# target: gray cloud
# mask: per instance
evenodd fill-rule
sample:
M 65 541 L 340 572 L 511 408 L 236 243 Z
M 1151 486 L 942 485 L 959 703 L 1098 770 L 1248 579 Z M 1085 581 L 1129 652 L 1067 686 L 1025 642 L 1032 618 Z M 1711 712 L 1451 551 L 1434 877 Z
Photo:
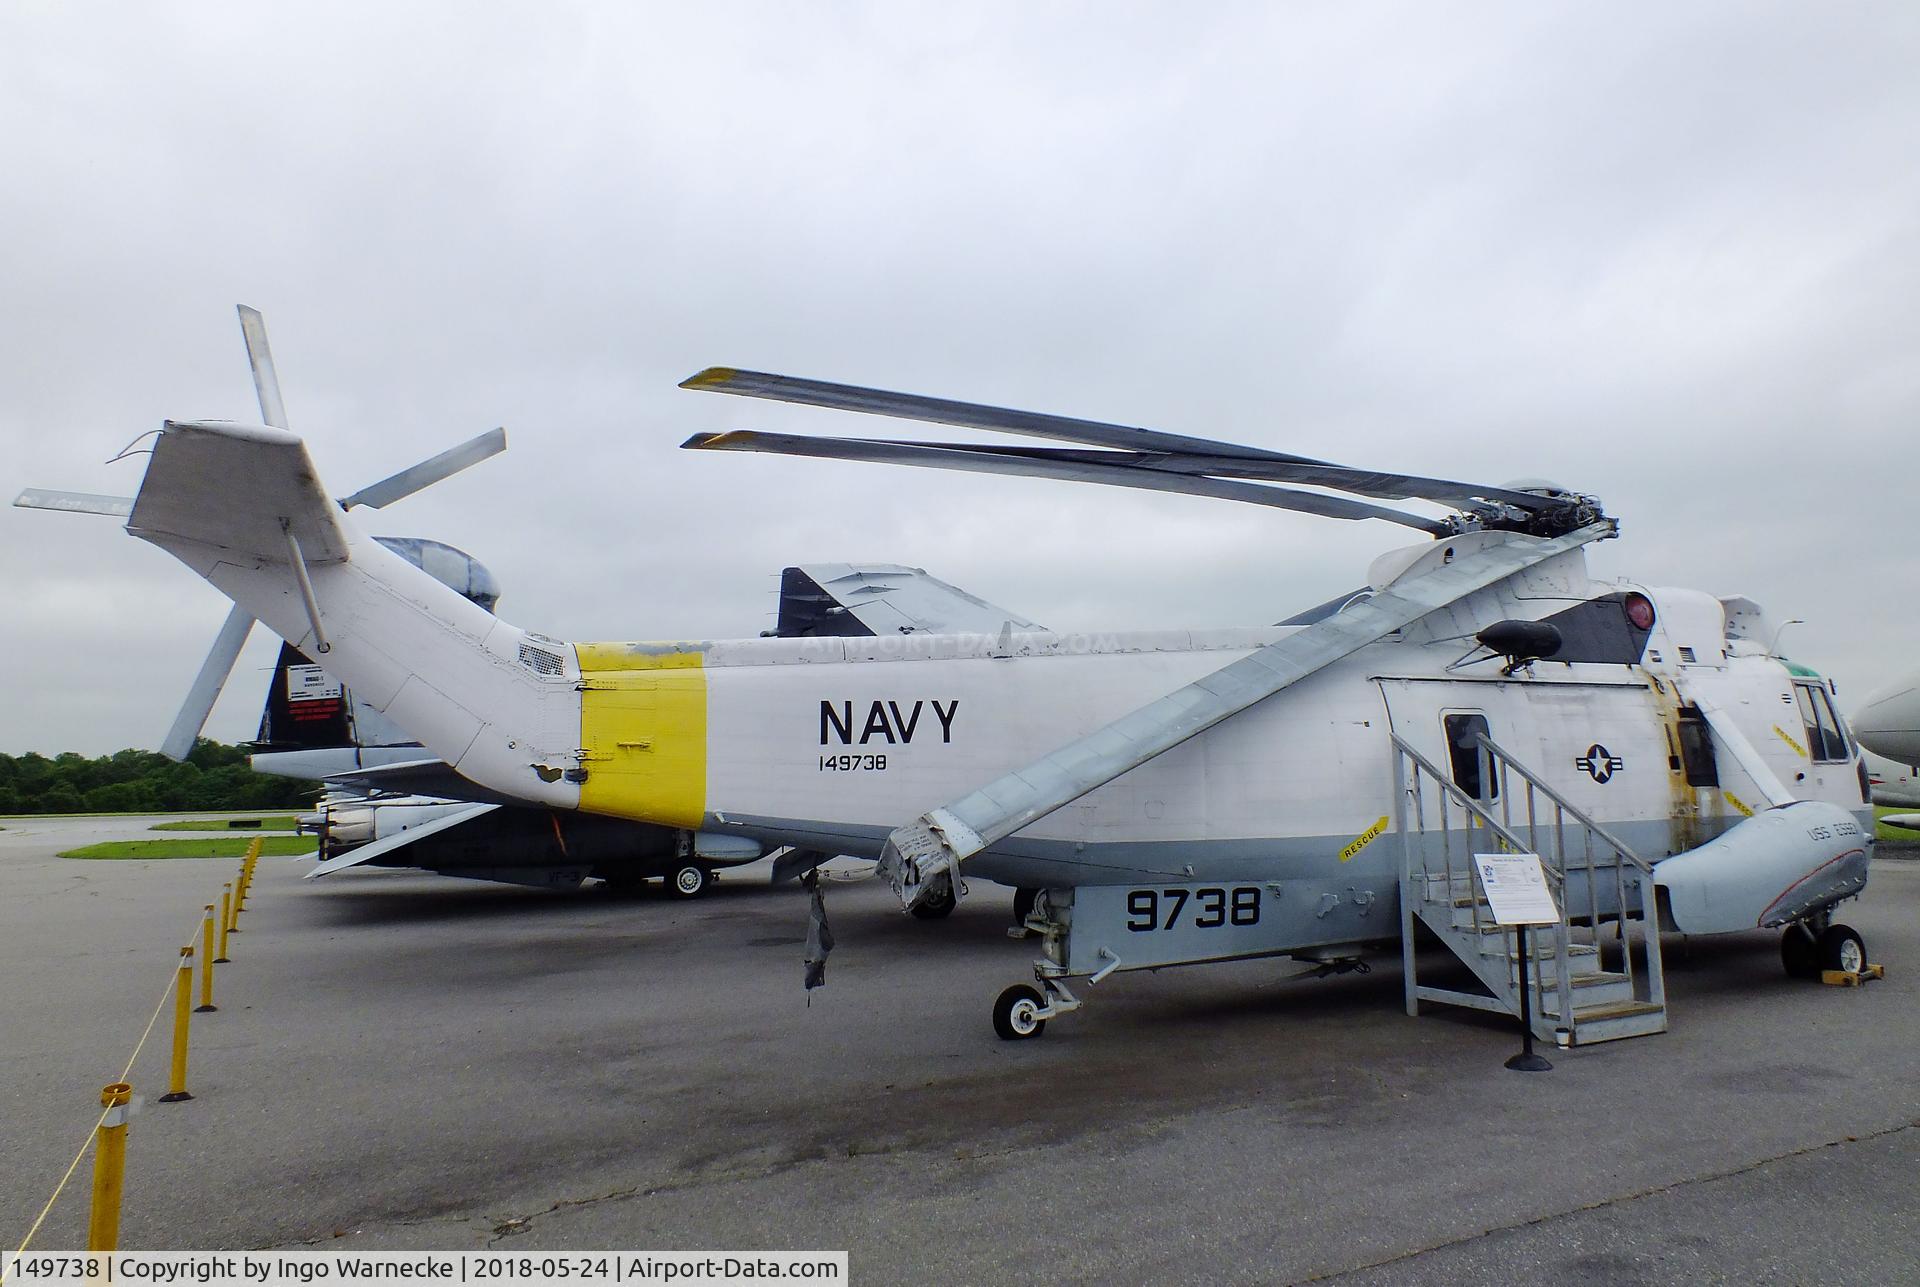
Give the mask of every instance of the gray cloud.
M 1908 443 L 1920 392 L 1920 170 L 1919 17 L 1907 6 L 1682 5 L 1657 11 L 1577 6 L 760 6 L 475 9 L 470 6 L 15 6 L 0 15 L 0 227 L 8 231 L 0 349 L 0 483 L 130 492 L 140 463 L 97 463 L 165 416 L 255 416 L 231 305 L 266 310 L 293 421 L 340 492 L 501 422 L 511 452 L 396 508 L 373 527 L 454 541 L 500 573 L 512 619 L 573 638 L 746 635 L 769 623 L 776 568 L 798 558 L 908 561 L 1058 627 L 1224 625 L 1271 620 L 1354 584 L 1399 531 L 1100 489 L 673 451 L 697 429 L 873 430 L 854 418 L 679 392 L 674 382 L 710 362 L 761 367 L 1227 437 L 1365 464 L 1488 480 L 1543 474 L 1603 495 L 1627 532 L 1594 556 L 1601 572 L 1755 596 L 1796 626 L 1787 641 L 1855 697 L 1911 663 Z M 217 594 L 110 523 L 0 510 L 2 750 L 105 750 L 157 741 L 223 611 Z M 270 649 L 257 641 L 210 729 L 227 740 L 250 734 Z

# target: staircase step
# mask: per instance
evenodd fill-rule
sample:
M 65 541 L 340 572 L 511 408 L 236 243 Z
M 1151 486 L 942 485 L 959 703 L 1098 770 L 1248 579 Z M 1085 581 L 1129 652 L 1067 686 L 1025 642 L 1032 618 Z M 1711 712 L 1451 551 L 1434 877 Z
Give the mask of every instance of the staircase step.
M 1601 1008 L 1589 1014 L 1576 1010 L 1575 1031 L 1577 1045 L 1585 1045 L 1664 1032 L 1667 1028 L 1667 1012 L 1664 1006 L 1656 1003 L 1632 1001 Z
M 1598 969 L 1599 949 L 1591 944 L 1574 942 L 1567 945 L 1567 955 L 1570 968 L 1589 970 Z M 1509 974 L 1517 967 L 1520 957 L 1517 949 L 1507 948 L 1503 951 L 1500 944 L 1482 942 L 1479 955 L 1496 960 L 1504 956 L 1510 965 Z M 1558 947 L 1550 942 L 1537 944 L 1530 941 L 1527 954 L 1529 961 L 1553 962 L 1558 959 Z
M 1621 1004 L 1635 1002 L 1632 979 L 1623 973 L 1597 971 L 1571 977 L 1569 981 L 1574 1017 L 1578 1020 L 1607 1011 Z M 1543 1015 L 1558 1017 L 1559 1012 L 1558 985 L 1550 978 L 1537 997 L 1537 1007 Z

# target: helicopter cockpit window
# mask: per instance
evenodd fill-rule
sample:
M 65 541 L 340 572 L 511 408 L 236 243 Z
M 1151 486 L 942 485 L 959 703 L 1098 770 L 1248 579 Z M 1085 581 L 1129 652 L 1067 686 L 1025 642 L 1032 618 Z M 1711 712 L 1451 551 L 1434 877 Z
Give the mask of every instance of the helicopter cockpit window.
M 1686 782 L 1693 787 L 1719 787 L 1715 755 L 1710 730 L 1701 711 L 1695 707 L 1682 707 L 1679 713 L 1678 736 Z
M 1840 724 L 1824 688 L 1810 684 L 1795 684 L 1796 697 L 1808 740 L 1808 749 L 1814 761 L 1823 763 L 1844 762 L 1850 758 L 1850 750 Z
M 1451 771 L 1454 782 L 1467 796 L 1479 800 L 1498 799 L 1498 782 L 1491 774 L 1482 776 L 1483 756 L 1477 739 L 1483 736 L 1490 737 L 1489 721 L 1481 714 L 1451 714 L 1444 717 Z

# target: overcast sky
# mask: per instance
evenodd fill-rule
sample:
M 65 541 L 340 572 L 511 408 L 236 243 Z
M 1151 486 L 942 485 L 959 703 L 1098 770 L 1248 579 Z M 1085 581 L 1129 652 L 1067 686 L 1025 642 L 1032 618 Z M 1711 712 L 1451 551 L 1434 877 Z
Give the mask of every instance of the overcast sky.
M 0 17 L 0 493 L 31 485 L 131 494 L 145 460 L 101 462 L 165 417 L 258 419 L 233 304 L 265 311 L 291 420 L 340 494 L 499 423 L 510 452 L 376 516 L 375 532 L 439 537 L 479 556 L 504 583 L 503 616 L 564 639 L 742 636 L 771 625 L 777 569 L 797 560 L 905 561 L 1060 629 L 1264 624 L 1361 582 L 1369 559 L 1414 537 L 1397 527 L 1067 484 L 675 450 L 690 432 L 738 427 L 874 435 L 904 425 L 676 390 L 693 370 L 721 363 L 1140 424 L 1380 467 L 1493 482 L 1542 475 L 1603 497 L 1625 536 L 1593 552 L 1600 573 L 1755 597 L 1790 628 L 1785 650 L 1839 678 L 1844 706 L 1915 664 L 1914 437 L 1920 406 L 1920 13 L 1913 4 L 1252 4 L 148 5 L 12 2 Z M 226 608 L 218 593 L 111 520 L 0 508 L 0 751 L 101 751 L 158 744 Z M 208 729 L 225 741 L 252 735 L 273 648 L 256 638 Z

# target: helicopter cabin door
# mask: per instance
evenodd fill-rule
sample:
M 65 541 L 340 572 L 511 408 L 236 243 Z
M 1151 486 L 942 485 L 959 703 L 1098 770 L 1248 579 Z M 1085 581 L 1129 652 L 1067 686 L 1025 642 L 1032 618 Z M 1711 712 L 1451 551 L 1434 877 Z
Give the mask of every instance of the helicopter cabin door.
M 1471 750 L 1476 733 L 1486 736 L 1564 797 L 1654 860 L 1689 845 L 1675 830 L 1675 780 L 1683 782 L 1684 759 L 1675 728 L 1676 712 L 1666 709 L 1648 685 L 1625 677 L 1600 680 L 1500 681 L 1381 678 L 1391 728 L 1464 791 L 1500 817 L 1523 818 L 1526 794 L 1517 775 L 1507 779 L 1517 798 L 1497 804 L 1501 775 Z
M 1504 707 L 1503 696 L 1489 686 L 1384 678 L 1379 681 L 1386 702 L 1389 727 L 1471 798 L 1486 803 L 1498 799 L 1498 779 L 1476 739 L 1483 736 L 1503 745 L 1512 734 Z

